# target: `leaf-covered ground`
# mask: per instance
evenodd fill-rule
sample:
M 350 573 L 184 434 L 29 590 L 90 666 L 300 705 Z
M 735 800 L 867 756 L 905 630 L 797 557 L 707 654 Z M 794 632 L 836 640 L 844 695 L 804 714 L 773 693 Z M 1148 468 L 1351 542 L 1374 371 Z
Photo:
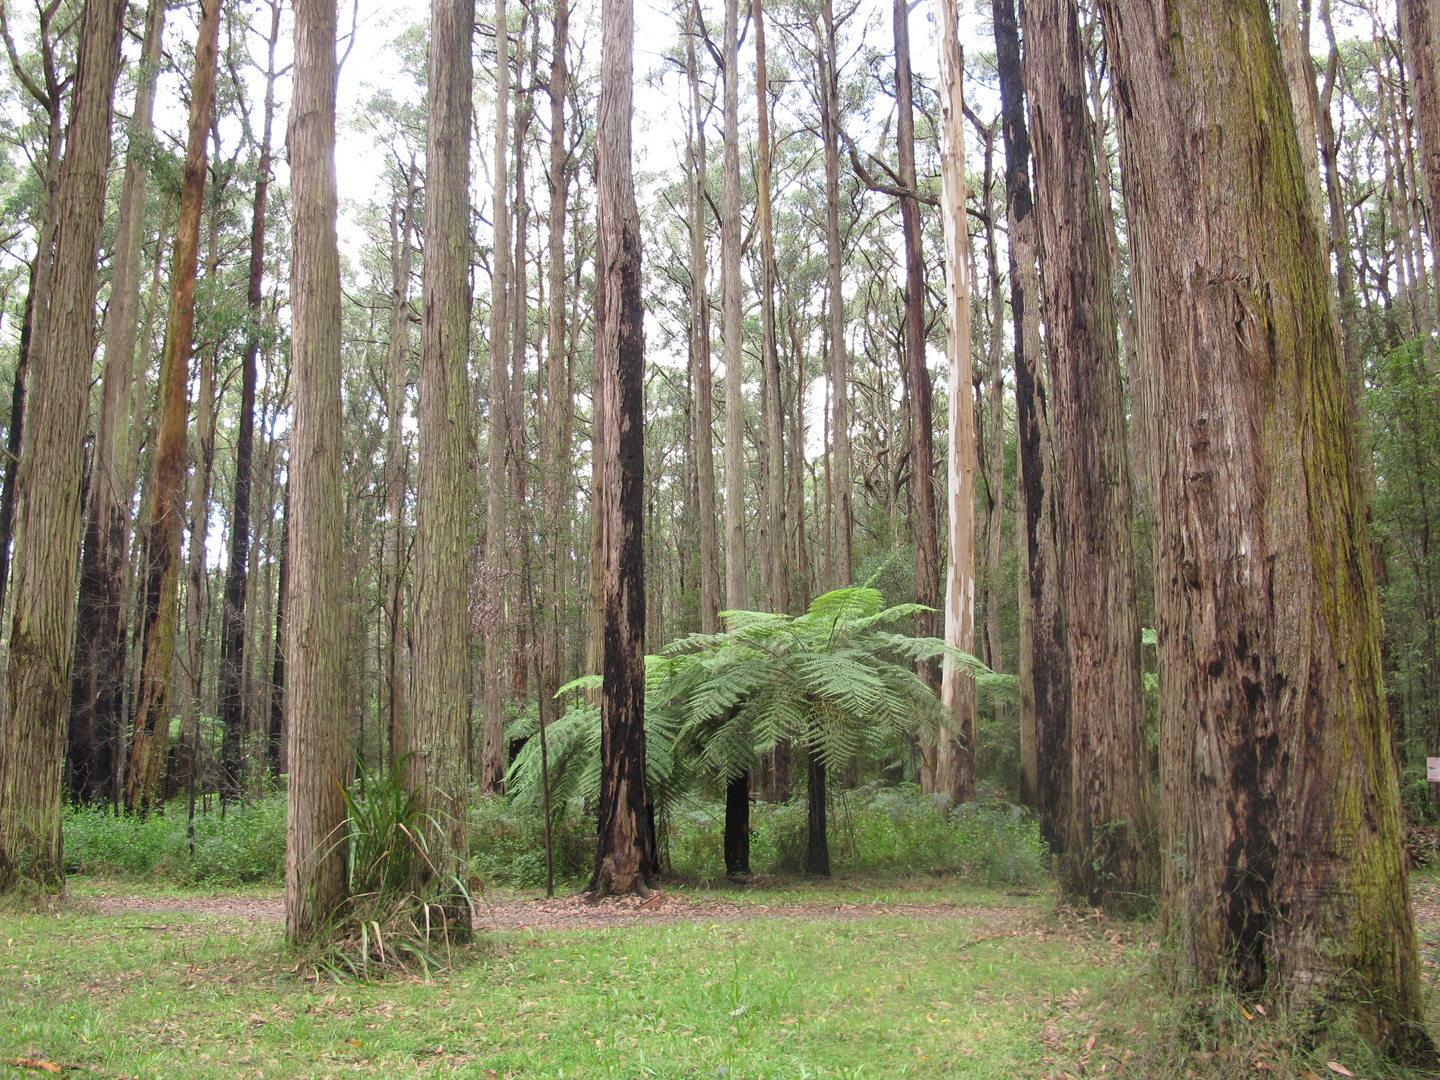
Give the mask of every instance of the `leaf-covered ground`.
M 1323 1050 L 1310 1054 L 1268 1037 L 1267 1020 L 1236 1002 L 1207 1019 L 1209 1035 L 1177 1048 L 1166 1003 L 1155 994 L 1154 927 L 1055 909 L 1053 896 L 927 884 L 910 887 L 849 882 L 700 892 L 672 886 L 650 907 L 618 900 L 594 909 L 571 897 L 545 901 L 528 892 L 491 896 L 484 915 L 491 929 L 453 957 L 454 967 L 429 979 L 400 975 L 369 983 L 341 980 L 285 951 L 274 892 L 186 893 L 77 879 L 68 904 L 0 913 L 0 1077 L 42 1075 L 37 1064 L 59 1064 L 70 1074 L 144 1078 L 389 1076 L 691 1078 L 903 1077 L 1280 1076 L 1333 1075 Z M 1362 1062 L 1335 1062 L 1363 1076 Z

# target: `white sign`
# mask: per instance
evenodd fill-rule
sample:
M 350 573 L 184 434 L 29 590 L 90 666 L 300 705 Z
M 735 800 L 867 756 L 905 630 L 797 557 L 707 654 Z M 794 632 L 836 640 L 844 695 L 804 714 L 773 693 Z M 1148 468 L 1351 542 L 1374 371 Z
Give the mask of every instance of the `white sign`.
M 1440 782 L 1440 757 L 1429 757 L 1427 760 L 1427 780 L 1430 782 Z

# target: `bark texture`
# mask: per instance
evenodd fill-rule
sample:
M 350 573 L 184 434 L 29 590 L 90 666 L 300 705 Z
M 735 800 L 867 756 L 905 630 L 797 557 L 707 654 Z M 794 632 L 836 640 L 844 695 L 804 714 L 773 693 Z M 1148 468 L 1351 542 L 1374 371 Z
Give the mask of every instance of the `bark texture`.
M 899 185 L 906 193 L 900 199 L 906 274 L 904 301 L 904 340 L 906 381 L 908 389 L 913 495 L 915 601 L 931 609 L 916 617 L 916 635 L 936 638 L 940 629 L 940 567 L 935 497 L 932 387 L 926 356 L 924 272 L 919 204 L 916 194 L 915 142 L 909 36 L 909 0 L 895 0 L 893 11 L 896 69 L 897 137 Z M 940 664 L 934 660 L 921 661 L 916 674 L 936 692 L 941 686 Z
M 493 224 L 487 442 L 487 487 L 485 557 L 488 616 L 485 627 L 480 790 L 497 793 L 503 784 L 506 761 L 504 727 L 505 648 L 502 624 L 505 620 L 505 564 L 507 551 L 505 487 L 506 451 L 509 444 L 508 371 L 510 328 L 508 309 L 510 262 L 510 212 L 508 196 L 508 160 L 510 69 L 506 0 L 496 0 L 496 137 L 492 218 Z
M 159 382 L 159 415 L 155 452 L 141 632 L 143 643 L 124 802 L 130 810 L 145 812 L 160 800 L 172 705 L 174 659 L 179 619 L 180 546 L 184 514 L 187 443 L 187 389 L 193 341 L 200 223 L 204 205 L 207 152 L 218 48 L 221 0 L 209 0 L 202 8 L 193 78 L 185 162 L 172 261 L 170 311 Z
M 690 137 L 691 165 L 689 238 L 690 242 L 690 358 L 696 390 L 695 425 L 700 562 L 700 632 L 715 633 L 719 628 L 720 599 L 713 435 L 713 402 L 705 220 L 707 162 L 704 114 L 695 46 L 695 13 L 699 8 L 693 4 L 687 11 L 686 55 L 693 131 Z
M 295 87 L 288 134 L 292 183 L 293 216 L 291 373 L 294 384 L 294 424 L 291 434 L 286 550 L 288 576 L 285 621 L 285 695 L 288 769 L 286 903 L 286 936 L 297 944 L 316 936 L 345 895 L 344 852 L 337 840 L 346 815 L 340 789 L 346 778 L 344 566 L 342 544 L 340 349 L 341 304 L 335 175 L 336 0 L 298 0 L 295 6 Z
M 429 853 L 419 885 L 428 890 L 453 877 L 468 878 L 468 794 L 469 642 L 468 591 L 457 587 L 466 575 L 470 497 L 467 466 L 470 449 L 468 363 L 470 300 L 468 277 L 470 260 L 469 146 L 471 130 L 473 0 L 432 0 L 427 154 L 422 339 L 418 409 L 419 464 L 414 603 L 414 689 L 408 778 L 418 807 L 434 822 L 426 829 Z M 469 906 L 461 904 L 448 914 L 468 928 Z
M 1431 0 L 1401 0 L 1400 5 L 1407 47 L 1409 52 L 1416 124 L 1419 130 L 1421 169 L 1427 190 L 1429 219 L 1432 235 L 1440 229 L 1440 11 Z
M 1395 750 L 1381 684 L 1381 626 L 1339 346 L 1329 312 L 1325 248 L 1309 210 L 1287 90 L 1266 6 L 1256 0 L 1217 6 L 1200 0 L 1112 0 L 1103 12 L 1122 125 L 1125 194 L 1136 261 L 1136 297 L 1154 512 L 1161 715 L 1164 887 L 1184 984 L 1265 992 L 1287 1008 L 1335 1024 L 1348 1017 L 1359 1032 L 1403 1057 L 1435 1060 L 1425 1027 L 1404 858 Z
M 596 135 L 597 185 L 597 270 L 595 359 L 603 422 L 595 435 L 600 472 L 595 511 L 599 520 L 604 609 L 601 768 L 597 862 L 588 890 L 594 894 L 650 893 L 656 854 L 651 805 L 645 776 L 644 671 L 645 594 L 643 544 L 644 440 L 643 384 L 644 356 L 640 226 L 631 169 L 631 119 L 633 95 L 633 0 L 604 0 L 602 11 L 601 87 Z
M 155 82 L 158 75 L 165 6 L 161 0 L 152 0 L 147 10 L 136 96 L 127 133 L 128 145 L 118 213 L 110 297 L 106 312 L 102 388 L 89 486 L 77 621 L 75 666 L 71 687 L 69 789 L 71 798 L 93 803 L 116 802 L 121 728 L 124 706 L 125 571 L 133 480 L 129 470 L 131 427 L 129 420 L 138 324 L 141 245 L 144 237 L 144 209 L 149 167 Z
M 222 726 L 222 792 L 234 798 L 240 787 L 240 747 L 245 734 L 246 606 L 251 534 L 250 514 L 253 470 L 254 422 L 258 354 L 261 334 L 266 225 L 274 109 L 275 52 L 280 32 L 280 3 L 272 5 L 262 137 L 253 200 L 247 290 L 248 329 L 241 364 L 241 401 L 237 424 L 229 557 L 225 585 L 218 687 L 219 710 Z
M 1027 0 L 1023 12 L 1026 41 L 1025 67 L 1036 168 L 1038 234 L 1047 344 L 1054 385 L 1060 569 L 1065 609 L 1070 711 L 1068 748 L 1047 744 L 1045 750 L 1064 753 L 1069 767 L 1068 804 L 1061 813 L 1059 879 L 1066 895 L 1087 904 L 1125 912 L 1148 903 L 1156 878 L 1132 530 L 1131 475 L 1111 263 L 1101 211 L 1077 7 L 1074 0 Z
M 122 0 L 90 0 L 83 10 L 74 100 L 59 179 L 52 292 L 32 363 L 30 403 L 20 462 L 9 662 L 6 672 L 5 722 L 0 727 L 0 892 L 9 891 L 23 878 L 50 889 L 63 887 L 61 799 L 81 526 L 82 454 L 95 334 L 96 266 L 111 141 L 111 113 L 124 9 Z
M 975 651 L 975 533 L 974 482 L 976 449 L 971 371 L 970 281 L 969 244 L 965 207 L 963 104 L 963 66 L 953 0 L 935 0 L 940 75 L 942 200 L 945 245 L 947 338 L 950 369 L 949 392 L 949 446 L 947 456 L 949 539 L 945 605 L 945 641 L 972 655 Z M 935 789 L 960 802 L 974 799 L 976 701 L 974 680 L 947 658 L 942 671 L 941 699 L 950 729 L 940 732 L 935 755 Z

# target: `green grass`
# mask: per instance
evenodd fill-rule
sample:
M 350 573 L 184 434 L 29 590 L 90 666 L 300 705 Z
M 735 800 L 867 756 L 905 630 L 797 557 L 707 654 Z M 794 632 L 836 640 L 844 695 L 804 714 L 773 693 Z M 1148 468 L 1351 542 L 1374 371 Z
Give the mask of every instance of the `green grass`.
M 1052 896 L 941 882 L 789 882 L 778 888 L 670 889 L 669 910 L 725 900 L 769 910 L 745 921 L 634 922 L 618 928 L 492 933 L 456 954 L 454 968 L 425 980 L 401 976 L 369 983 L 341 980 L 284 947 L 278 923 L 152 913 L 102 917 L 87 911 L 86 897 L 120 892 L 116 882 L 74 880 L 70 904 L 26 909 L 13 900 L 0 915 L 0 1060 L 32 1057 L 96 1075 L 137 1078 L 415 1076 L 733 1080 L 884 1077 L 1285 1077 L 1329 1076 L 1326 1051 L 1304 1054 L 1235 1001 L 1188 1027 L 1177 1023 L 1156 980 L 1153 924 L 1112 923 L 1054 910 Z M 1373 1062 L 1344 1059 L 1359 1076 L 1407 1076 Z M 0 1078 L 41 1075 L 0 1063 Z M 902 916 L 879 905 L 931 905 Z M 171 886 L 163 895 L 208 897 Z
M 281 946 L 279 925 L 155 914 L 100 917 L 83 912 L 86 884 L 71 888 L 78 903 L 45 912 L 0 912 L 0 1058 L 29 1057 L 134 1077 L 321 1077 L 353 1074 L 545 1077 L 707 1077 L 1012 1076 L 1033 1074 L 1043 1063 L 1042 1029 L 1059 987 L 1094 993 L 1105 976 L 1085 956 L 1051 934 L 993 938 L 997 925 L 1027 925 L 1043 918 L 1046 900 L 929 887 L 916 893 L 887 889 L 891 901 L 989 903 L 973 917 L 917 919 L 890 916 L 829 921 L 777 918 L 721 923 L 640 924 L 612 929 L 492 935 L 470 948 L 455 970 L 426 983 L 411 979 L 335 984 L 322 969 L 316 980 Z M 742 894 L 747 902 L 873 902 L 875 892 L 843 888 Z

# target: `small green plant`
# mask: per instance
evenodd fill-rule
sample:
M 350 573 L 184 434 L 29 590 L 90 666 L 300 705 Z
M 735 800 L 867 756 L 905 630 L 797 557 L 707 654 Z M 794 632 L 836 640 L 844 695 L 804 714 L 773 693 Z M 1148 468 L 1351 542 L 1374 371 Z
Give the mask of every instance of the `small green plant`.
M 470 884 L 458 876 L 441 874 L 432 863 L 425 836 L 438 822 L 420 808 L 418 792 L 405 784 L 409 753 L 392 764 L 388 771 L 370 770 L 359 760 L 355 780 L 341 790 L 348 813 L 344 835 L 338 842 L 345 844 L 350 897 L 333 918 L 324 957 L 333 974 L 345 972 L 362 979 L 393 970 L 407 970 L 417 963 L 423 975 L 449 964 L 451 944 L 468 936 L 474 905 Z

